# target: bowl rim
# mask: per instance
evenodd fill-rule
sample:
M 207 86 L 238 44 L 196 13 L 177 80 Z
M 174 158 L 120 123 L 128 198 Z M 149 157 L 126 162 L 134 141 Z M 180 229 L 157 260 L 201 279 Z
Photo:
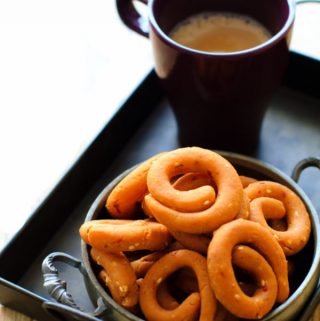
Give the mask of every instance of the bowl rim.
M 228 160 L 235 168 L 241 166 L 249 170 L 253 170 L 274 179 L 277 181 L 281 180 L 287 186 L 295 191 L 301 198 L 308 210 L 311 222 L 311 231 L 313 235 L 313 259 L 309 269 L 304 279 L 301 283 L 289 297 L 286 301 L 275 308 L 259 321 L 270 321 L 278 315 L 286 312 L 297 300 L 304 296 L 307 288 L 309 292 L 305 297 L 309 297 L 316 285 L 320 275 L 320 247 L 316 245 L 319 243 L 320 235 L 320 222 L 318 214 L 311 201 L 300 186 L 289 176 L 274 166 L 264 161 L 248 156 L 232 152 L 217 150 L 213 150 Z M 125 309 L 113 300 L 111 296 L 107 293 L 98 280 L 91 265 L 88 250 L 89 246 L 81 239 L 81 253 L 84 266 L 87 272 L 91 283 L 106 302 L 106 304 L 124 316 L 129 320 L 136 321 L 145 321 Z M 107 197 L 113 188 L 130 172 L 140 164 L 137 164 L 124 171 L 109 182 L 99 193 L 90 207 L 85 218 L 85 222 L 92 220 L 94 216 L 99 212 L 104 205 Z M 265 174 L 266 171 L 269 175 Z

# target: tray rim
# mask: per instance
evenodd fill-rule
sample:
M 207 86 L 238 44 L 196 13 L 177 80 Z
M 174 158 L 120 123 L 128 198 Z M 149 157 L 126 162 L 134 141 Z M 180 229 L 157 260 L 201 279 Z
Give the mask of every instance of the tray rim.
M 62 178 L 39 206 L 30 216 L 23 226 L 4 247 L 0 253 L 0 263 L 8 258 L 12 261 L 18 250 L 24 246 L 24 240 L 30 236 L 32 226 L 40 223 L 44 220 L 39 216 L 51 205 L 49 201 L 59 193 L 69 186 L 69 180 L 74 179 L 74 173 L 75 169 L 79 170 L 85 165 L 87 158 L 91 156 L 93 147 L 100 143 L 105 136 L 105 132 L 119 130 L 119 122 L 132 112 L 133 107 L 138 101 L 145 100 L 144 96 L 148 91 L 153 92 L 154 90 L 153 86 L 157 83 L 157 79 L 153 68 L 140 83 L 134 89 L 130 95 L 119 108 L 115 114 L 98 135 L 92 141 L 88 147 L 70 168 L 63 178 Z M 314 88 L 316 76 L 320 74 L 320 60 L 295 52 L 291 52 L 290 57 L 289 68 L 284 80 L 284 85 L 296 91 L 320 98 L 320 90 Z M 1 265 L 0 267 L 0 300 L 1 298 L 1 293 L 6 288 L 28 296 L 38 305 L 47 300 L 41 296 L 18 285 L 18 283 L 23 271 L 21 271 L 19 276 L 15 275 L 17 271 L 12 271 L 4 276 L 1 273 Z M 157 102 L 165 96 L 162 90 L 159 86 L 154 96 L 149 94 L 145 107 L 137 117 L 144 117 L 135 122 L 134 126 L 139 127 L 143 121 L 153 110 L 156 104 L 151 102 Z M 19 308 L 19 301 L 14 304 L 8 304 L 6 305 L 22 312 Z M 63 222 L 62 220 L 50 229 L 53 234 Z M 307 79 L 302 75 L 306 73 L 310 73 L 307 84 L 304 80 Z M 119 146 L 118 150 L 113 146 L 118 154 L 122 150 Z M 300 76 L 300 80 L 293 77 L 295 74 Z M 43 249 L 47 243 L 42 243 Z M 37 255 L 38 252 L 34 251 L 33 255 Z M 123 141 L 127 140 L 124 136 Z M 96 178 L 91 179 L 94 182 Z M 48 237 L 47 242 L 51 239 Z

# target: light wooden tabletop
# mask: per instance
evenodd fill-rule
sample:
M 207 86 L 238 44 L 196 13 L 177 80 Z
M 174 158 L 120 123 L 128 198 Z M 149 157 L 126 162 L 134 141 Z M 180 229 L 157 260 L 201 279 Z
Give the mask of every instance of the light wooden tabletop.
M 4 307 L 0 305 L 0 320 L 3 321 L 35 321 L 35 320 L 29 317 L 22 314 L 16 312 L 8 308 Z M 45 321 L 44 319 L 43 321 Z
M 24 112 L 21 118 L 29 116 L 24 110 L 15 108 L 19 105 L 28 107 L 27 111 L 34 114 L 27 122 L 21 121 L 11 132 L 19 130 L 17 137 L 11 135 L 5 145 L 1 144 L 2 148 L 8 148 L 1 155 L 11 155 L 4 167 L 8 173 L 1 173 L 0 193 L 7 202 L 2 204 L 2 212 L 7 213 L 6 217 L 13 218 L 0 223 L 0 251 L 4 242 L 13 235 L 32 211 L 39 205 L 46 195 L 67 170 L 76 157 L 96 135 L 104 124 L 107 117 L 113 114 L 112 106 L 118 106 L 121 102 L 152 67 L 152 59 L 148 41 L 125 28 L 117 17 L 114 1 L 96 0 L 94 6 L 83 0 L 56 0 L 54 8 L 50 0 L 30 0 L 27 7 L 25 0 L 13 0 L 0 3 L 0 24 L 6 28 L 0 28 L 0 47 L 2 53 L 7 52 L 5 65 L 1 65 L 0 85 L 6 85 L 8 90 L 1 96 L 0 105 L 7 108 L 6 112 L 0 115 L 0 121 L 4 120 L 0 127 L 5 129 L 3 136 L 8 137 L 8 124 L 12 127 L 18 113 Z M 292 49 L 320 58 L 320 5 L 308 4 L 299 7 L 292 42 Z M 30 317 L 21 314 L 0 305 L 0 321 L 33 321 Z M 11 146 L 20 143 L 26 156 L 23 162 L 13 164 L 15 173 L 19 180 L 15 183 L 9 170 L 13 159 L 20 159 L 20 154 L 14 154 Z M 57 111 L 49 117 L 43 113 L 43 101 L 47 101 L 47 95 L 52 99 L 63 98 L 59 101 L 55 99 L 51 105 Z M 16 208 L 12 208 L 13 200 L 16 200 L 16 186 L 23 181 L 27 182 Z M 56 64 L 50 69 L 43 70 L 45 61 L 39 56 L 32 55 L 38 51 Z M 64 86 L 72 85 L 68 91 L 59 86 L 62 70 L 64 74 Z M 53 158 L 54 162 L 50 164 L 51 173 L 43 169 L 43 164 Z M 38 42 L 39 38 L 50 32 L 50 41 Z M 25 65 L 19 65 L 19 52 L 29 56 L 23 60 Z M 55 135 L 54 145 L 51 137 L 58 124 L 61 136 Z M 312 321 L 320 321 L 320 306 L 313 316 Z M 26 157 L 35 153 L 39 148 L 42 152 L 37 159 Z M 120 71 L 129 69 L 133 72 L 127 74 L 125 83 Z M 68 124 L 73 123 L 73 135 L 70 135 L 69 125 L 64 127 L 61 118 Z M 131 54 L 130 60 L 122 54 L 129 49 Z M 15 99 L 19 99 L 12 102 L 12 94 L 15 90 L 19 92 Z M 26 40 L 34 47 L 32 51 L 26 47 Z M 64 54 L 53 48 L 64 46 Z M 32 95 L 39 96 L 39 92 L 45 92 L 35 101 Z M 85 119 L 86 130 L 81 122 L 81 117 Z M 73 110 L 66 111 L 73 104 L 77 107 Z M 17 41 L 13 42 L 7 33 L 11 34 Z M 111 83 L 105 75 L 113 75 Z M 38 140 L 40 130 L 43 140 Z M 112 94 L 105 89 L 111 87 Z M 114 50 L 110 53 L 110 43 Z M 36 74 L 39 78 L 29 78 Z M 10 194 L 10 186 L 15 187 Z M 89 94 L 84 98 L 83 91 Z M 16 73 L 12 79 L 13 68 Z M 21 144 L 21 137 L 26 139 Z M 10 71 L 7 63 L 11 63 Z M 71 100 L 79 96 L 77 101 Z M 6 75 L 2 70 L 8 70 Z M 6 94 L 8 99 L 3 101 Z M 79 58 L 74 61 L 75 55 Z M 9 88 L 8 83 L 14 87 Z

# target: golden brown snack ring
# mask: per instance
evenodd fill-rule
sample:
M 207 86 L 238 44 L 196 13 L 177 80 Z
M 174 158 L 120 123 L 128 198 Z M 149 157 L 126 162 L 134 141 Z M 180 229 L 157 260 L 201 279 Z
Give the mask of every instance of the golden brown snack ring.
M 167 281 L 162 281 L 164 282 L 161 282 L 158 288 L 157 295 L 157 299 L 161 307 L 162 307 L 167 310 L 171 310 L 175 309 L 179 306 L 179 302 L 171 295 L 168 289 L 168 286 Z
M 238 214 L 236 215 L 235 219 L 241 218 L 246 219 L 248 219 L 250 210 L 250 204 L 248 196 L 247 196 L 244 192 L 243 197 L 240 210 Z
M 208 185 L 215 186 L 211 178 L 207 173 L 202 173 L 198 172 L 196 173 L 189 173 L 185 174 L 176 180 L 173 185 L 175 189 L 182 190 L 191 190 L 204 185 Z M 240 211 L 235 218 L 242 218 L 247 219 L 249 216 L 249 200 L 246 194 L 243 194 L 243 198 L 241 206 Z M 257 181 L 251 177 L 243 176 L 239 176 L 240 179 L 243 186 L 246 186 L 253 182 Z M 207 253 L 203 251 L 203 245 L 202 247 L 202 251 L 195 250 L 202 253 Z M 194 250 L 190 247 L 186 247 L 188 248 Z
M 174 182 L 173 186 L 177 189 L 183 191 L 190 190 L 206 185 L 215 186 L 210 176 L 206 173 L 197 172 L 195 173 L 187 173 L 180 177 Z M 249 200 L 246 194 L 244 194 L 242 203 L 240 211 L 235 218 L 242 218 L 247 219 L 249 216 Z M 244 188 L 245 187 L 252 183 L 256 181 L 254 178 L 249 177 L 240 175 L 239 177 Z M 204 247 L 202 245 L 202 251 L 195 250 L 201 253 L 207 253 L 203 251 Z M 186 247 L 192 250 L 194 248 Z
M 261 203 L 254 202 L 252 203 L 253 200 L 261 197 L 267 197 L 275 199 L 282 202 L 285 209 L 287 221 L 287 227 L 286 231 L 278 231 L 270 228 L 285 252 L 286 255 L 292 255 L 300 251 L 305 246 L 309 239 L 311 230 L 311 224 L 309 215 L 302 201 L 292 190 L 281 184 L 269 181 L 259 181 L 248 186 L 245 190 L 245 192 L 248 196 L 252 205 L 250 205 L 250 219 L 256 221 L 265 226 L 268 226 L 263 216 L 261 207 Z
M 132 308 L 137 305 L 139 296 L 138 291 L 138 287 L 136 281 L 136 276 L 129 262 L 125 256 L 121 253 L 109 253 L 93 248 L 92 248 L 90 253 L 93 260 L 100 266 L 101 266 L 106 273 L 102 272 L 101 276 L 104 280 L 105 284 L 109 289 L 114 300 L 121 305 L 126 308 Z
M 165 321 L 194 320 L 200 311 L 199 321 L 209 320 L 213 321 L 216 310 L 216 301 L 213 293 L 209 285 L 206 262 L 206 259 L 198 253 L 188 250 L 178 250 L 169 253 L 164 256 L 152 266 L 146 275 L 142 283 L 140 290 L 140 305 L 144 314 L 149 321 Z M 200 293 L 194 293 L 188 296 L 176 309 L 170 310 L 163 309 L 157 299 L 157 290 L 159 286 L 169 275 L 178 270 L 186 267 L 191 268 L 197 277 Z
M 248 186 L 248 185 L 252 183 L 253 183 L 258 181 L 254 178 L 247 176 L 241 175 L 239 176 L 242 184 L 244 188 Z
M 240 211 L 237 215 L 236 218 L 239 218 L 248 219 L 250 210 L 250 204 L 248 196 L 244 193 Z M 245 187 L 252 183 L 256 181 L 254 178 L 249 177 L 241 175 L 239 177 L 241 181 L 243 187 Z
M 170 232 L 175 239 L 186 248 L 200 253 L 206 255 L 208 247 L 212 237 L 208 237 L 207 235 L 195 234 L 186 233 L 182 232 L 170 231 Z M 208 185 L 213 186 L 213 182 L 211 178 L 207 173 L 196 172 L 194 173 L 187 173 L 178 178 L 173 184 L 174 188 L 179 189 L 177 190 L 184 191 L 191 190 L 197 188 L 201 186 Z
M 159 303 L 163 308 L 167 310 L 171 310 L 176 308 L 179 306 L 179 302 L 173 297 L 168 289 L 168 285 L 166 281 L 162 282 L 161 282 L 158 288 L 157 295 L 157 299 Z M 138 286 L 140 287 L 143 281 L 143 278 L 139 278 L 141 279 L 137 279 Z
M 195 189 L 202 186 L 207 185 L 211 185 L 213 184 L 211 179 L 209 175 L 205 173 L 195 172 L 197 173 L 187 173 L 177 178 L 173 183 L 174 188 L 181 191 L 185 191 Z M 150 217 L 153 217 L 152 213 L 149 212 L 147 207 L 145 206 L 145 202 L 143 198 L 142 203 L 142 208 L 145 214 Z M 207 206 L 211 205 L 209 204 L 209 202 Z
M 211 232 L 223 224 L 231 220 L 239 213 L 243 197 L 243 188 L 239 176 L 231 164 L 217 153 L 196 147 L 182 148 L 165 154 L 155 161 L 150 168 L 148 173 L 147 180 L 148 187 L 151 195 L 145 195 L 145 205 L 155 218 L 160 222 L 167 226 L 170 230 L 196 234 L 202 234 Z M 186 172 L 200 172 L 210 173 L 217 190 L 217 196 L 213 205 L 201 211 L 197 212 L 188 211 L 188 206 L 185 211 L 180 211 L 173 209 L 185 203 L 194 202 L 199 205 L 195 197 L 197 189 L 189 191 L 178 191 L 171 185 L 170 181 L 171 175 L 182 174 Z M 172 201 L 174 208 L 168 207 L 161 203 L 164 201 L 168 204 Z M 177 192 L 180 196 L 178 201 L 174 201 Z M 203 201 L 203 205 L 206 206 L 206 201 Z M 160 195 L 161 201 L 157 200 Z M 202 193 L 200 199 L 202 200 Z
M 236 314 L 240 317 L 251 318 L 258 319 L 267 314 L 272 308 L 277 298 L 278 286 L 275 275 L 271 267 L 265 259 L 259 253 L 247 246 L 236 246 L 233 251 L 232 256 L 232 263 L 239 268 L 250 273 L 250 274 L 255 276 L 254 279 L 259 281 L 255 283 L 255 290 L 251 296 L 246 295 L 242 288 L 238 287 L 237 292 L 234 296 L 236 301 L 242 301 L 241 312 Z M 246 288 L 248 290 L 248 284 Z M 237 296 L 240 295 L 240 298 Z
M 217 307 L 217 311 L 216 316 L 214 320 L 215 321 L 238 321 L 239 319 L 235 316 L 233 315 L 220 304 L 218 303 Z
M 164 255 L 164 251 L 157 251 L 152 253 L 151 253 L 144 256 L 140 258 L 130 262 L 132 267 L 136 274 L 137 278 L 143 278 L 154 263 L 158 260 Z
M 212 238 L 212 235 L 211 237 L 207 235 L 201 234 L 193 234 L 181 232 L 171 231 L 170 232 L 175 239 L 182 245 L 187 249 L 195 251 L 200 253 L 206 255 L 209 244 Z
M 137 207 L 137 203 L 139 203 L 147 192 L 147 188 L 146 179 L 148 171 L 151 165 L 162 153 L 160 153 L 143 162 L 126 176 L 112 191 L 108 197 L 106 203 L 106 207 L 111 216 L 115 218 L 134 218 Z
M 270 230 L 278 241 L 280 235 L 277 235 L 276 231 L 286 231 L 287 229 L 286 223 L 282 220 L 286 214 L 286 210 L 283 203 L 276 199 L 268 197 L 258 197 L 260 198 L 253 199 L 250 203 L 250 212 L 249 219 L 259 223 L 265 227 L 270 229 Z M 272 223 L 267 223 L 267 221 L 270 222 Z
M 183 247 L 182 245 L 176 242 L 173 242 L 166 248 L 162 250 L 150 253 L 132 261 L 131 260 L 131 265 L 136 274 L 137 278 L 143 278 L 152 265 L 163 256 L 168 253 L 175 250 L 182 249 Z
M 173 185 L 175 189 L 177 189 L 181 191 L 186 191 L 195 189 L 199 187 L 208 185 L 209 186 L 213 186 L 214 184 L 212 180 L 212 179 L 208 173 L 198 172 L 189 172 L 176 179 L 174 183 L 171 185 Z M 215 195 L 215 190 L 214 193 Z
M 195 189 L 206 185 L 213 186 L 213 183 L 211 177 L 206 173 L 196 172 L 194 173 L 187 173 L 177 178 L 173 183 L 174 188 L 180 191 L 186 191 Z M 145 202 L 143 199 L 142 203 L 142 207 L 145 214 L 150 217 L 153 217 L 152 213 L 149 212 L 147 207 L 145 206 Z M 211 202 L 207 202 L 207 205 L 204 207 L 209 207 Z M 215 192 L 213 189 L 214 196 L 215 198 Z
M 167 228 L 163 225 L 157 222 L 142 220 L 124 221 L 127 223 L 121 224 L 113 224 L 113 220 L 104 220 L 102 224 L 98 220 L 88 223 L 89 227 L 88 229 L 86 225 L 80 229 L 80 234 L 85 234 L 84 240 L 86 240 L 86 243 L 98 249 L 111 252 L 135 251 L 138 250 L 157 250 L 165 248 L 170 242 L 172 238 Z
M 208 249 L 208 271 L 211 285 L 218 300 L 233 314 L 240 317 L 249 318 L 253 318 L 262 317 L 264 310 L 260 305 L 261 297 L 261 292 L 258 293 L 258 297 L 254 296 L 251 298 L 247 296 L 246 300 L 250 300 L 251 306 L 256 308 L 255 312 L 249 311 L 247 306 L 243 304 L 240 298 L 246 297 L 237 284 L 234 273 L 231 260 L 233 250 L 238 245 L 245 243 L 253 246 L 267 261 L 272 268 L 277 280 L 278 288 L 276 301 L 280 303 L 285 301 L 289 294 L 288 274 L 286 258 L 282 249 L 269 230 L 257 223 L 241 219 L 237 219 L 224 225 L 216 231 Z M 239 313 L 249 313 L 245 315 L 239 315 Z M 253 268 L 258 265 L 252 264 Z M 258 302 L 254 303 L 256 299 Z
M 185 190 L 190 190 L 205 185 L 209 185 L 214 186 L 213 182 L 210 176 L 206 173 L 201 173 L 188 173 L 182 176 L 176 180 L 173 184 L 174 188 L 184 191 Z M 180 234 L 174 234 L 171 230 L 171 232 L 181 244 L 184 244 L 188 249 L 196 251 L 205 254 L 207 250 L 210 241 L 206 237 L 201 235 L 197 237 L 192 238 L 191 234 L 186 233 L 184 236 L 182 232 L 176 232 Z M 243 197 L 240 210 L 235 218 L 242 218 L 247 219 L 249 216 L 250 207 L 248 195 L 244 194 L 243 193 Z M 239 176 L 243 186 L 246 186 L 256 181 L 255 179 L 250 177 L 244 176 Z M 195 246 L 190 246 L 195 243 Z
M 88 234 L 90 230 L 92 227 L 97 225 L 98 224 L 109 224 L 118 225 L 127 224 L 133 221 L 131 220 L 122 220 L 112 219 L 114 220 L 107 219 L 104 219 L 100 220 L 94 220 L 88 221 L 82 224 L 79 230 L 80 235 L 84 242 L 88 244 L 89 244 Z
M 107 270 L 102 269 L 99 273 L 98 276 L 101 282 L 107 287 L 108 287 L 108 283 L 110 283 L 110 279 L 106 271 Z M 139 310 L 139 305 L 137 304 L 131 307 L 131 306 L 126 306 L 121 304 L 122 301 L 119 294 L 118 293 L 118 298 L 119 302 L 115 300 L 115 301 L 121 305 L 127 310 L 135 314 L 137 314 Z M 139 289 L 138 279 L 137 282 L 138 287 Z M 129 301 L 129 305 L 130 305 L 130 299 Z M 126 300 L 123 302 L 126 303 Z M 122 291 L 121 294 L 122 295 L 123 295 Z M 120 292 L 119 289 L 118 292 Z M 114 295 L 117 296 L 117 294 Z M 112 294 L 111 295 L 112 297 Z
M 182 178 L 173 184 L 171 183 L 171 179 L 175 176 L 194 172 L 198 173 L 209 174 L 201 161 L 201 155 L 198 155 L 200 158 L 196 160 L 199 164 L 195 164 L 195 158 L 197 157 L 196 153 L 208 154 L 214 152 L 194 147 L 189 148 L 183 148 L 172 151 L 158 158 L 156 162 L 153 163 L 149 170 L 147 177 L 147 181 L 148 189 L 152 196 L 164 205 L 168 206 L 179 211 L 197 212 L 202 210 L 211 206 L 215 200 L 216 196 L 215 190 L 211 185 L 197 186 L 189 191 L 185 185 L 189 178 Z M 180 183 L 182 179 L 184 182 Z M 181 186 L 179 188 L 175 186 Z

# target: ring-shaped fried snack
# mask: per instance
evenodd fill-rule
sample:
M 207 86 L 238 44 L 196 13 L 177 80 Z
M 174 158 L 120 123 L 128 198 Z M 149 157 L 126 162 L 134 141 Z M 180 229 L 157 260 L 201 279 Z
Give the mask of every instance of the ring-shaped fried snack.
M 212 151 L 196 147 L 188 147 L 175 150 L 159 157 L 152 165 L 149 170 L 147 177 L 147 184 L 151 195 L 146 195 L 144 202 L 147 209 L 158 221 L 165 225 L 171 230 L 195 234 L 202 234 L 211 232 L 223 224 L 233 219 L 239 213 L 243 198 L 243 188 L 239 177 L 236 171 L 230 163 L 224 158 L 218 154 Z M 212 206 L 207 208 L 208 201 L 212 201 L 204 197 L 204 190 L 213 190 L 212 186 L 201 186 L 207 189 L 196 189 L 189 191 L 180 191 L 174 188 L 170 182 L 170 178 L 187 172 L 204 172 L 210 174 L 217 189 L 217 196 Z M 197 204 L 196 207 L 201 207 L 201 202 L 203 210 L 194 212 L 195 207 L 189 207 L 189 204 Z M 180 208 L 183 210 L 176 210 Z
M 180 191 L 187 191 L 196 189 L 203 186 L 212 186 L 214 185 L 212 180 L 210 176 L 206 173 L 196 172 L 190 172 L 178 177 L 172 184 L 174 188 Z M 147 207 L 145 205 L 144 199 L 142 202 L 142 207 L 144 212 L 147 216 L 152 217 L 152 213 L 149 212 Z M 207 202 L 206 207 L 210 206 L 210 202 Z M 213 188 L 214 197 L 215 199 L 215 191 Z
M 197 212 L 209 207 L 214 203 L 216 196 L 214 188 L 210 185 L 200 185 L 192 186 L 188 189 L 185 185 L 191 181 L 189 177 L 183 177 L 174 184 L 171 183 L 172 178 L 182 174 L 199 173 L 194 176 L 201 174 L 209 175 L 209 183 L 212 179 L 210 173 L 201 163 L 201 155 L 194 155 L 197 153 L 208 154 L 213 153 L 213 152 L 195 147 L 189 148 L 181 148 L 170 152 L 157 159 L 157 164 L 153 163 L 149 170 L 147 177 L 147 183 L 149 192 L 160 202 L 163 204 L 179 211 Z
M 132 267 L 136 274 L 137 278 L 143 278 L 154 263 L 158 260 L 164 255 L 165 255 L 164 250 L 160 251 L 153 252 L 130 262 Z
M 243 192 L 243 197 L 239 213 L 236 215 L 235 219 L 241 218 L 246 219 L 248 219 L 250 210 L 250 204 L 248 196 L 244 193 Z
M 173 242 L 166 248 L 162 250 L 153 252 L 149 254 L 143 256 L 130 262 L 132 267 L 136 274 L 137 278 L 143 278 L 147 272 L 155 262 L 159 260 L 161 257 L 170 252 L 175 250 L 182 249 L 183 247 L 180 243 L 176 242 Z
M 218 302 L 217 308 L 217 312 L 214 321 L 239 321 L 239 319 L 235 316 L 233 315 L 219 303 Z
M 277 231 L 286 231 L 287 228 L 285 223 L 282 219 L 286 216 L 286 210 L 283 203 L 276 199 L 268 197 L 258 197 L 260 198 L 253 199 L 250 203 L 250 211 L 249 220 L 254 221 L 259 223 L 265 227 L 270 229 L 275 238 L 279 241 L 280 237 Z M 278 243 L 281 245 L 281 242 Z
M 94 220 L 87 224 L 80 228 L 80 233 L 85 235 L 83 239 L 90 245 L 95 248 L 111 252 L 135 251 L 140 250 L 159 250 L 167 247 L 170 242 L 172 237 L 167 229 L 164 225 L 157 222 L 142 220 L 133 220 L 128 222 L 127 220 L 122 224 L 118 223 L 113 225 L 114 220 L 103 220 L 103 223 L 99 223 L 101 220 Z
M 216 310 L 216 302 L 215 297 L 209 285 L 206 259 L 198 253 L 188 250 L 179 250 L 168 253 L 164 256 L 152 266 L 146 275 L 140 287 L 140 305 L 144 314 L 149 321 L 171 321 L 194 320 L 200 310 L 199 320 L 202 321 L 208 320 L 213 321 Z M 178 270 L 187 267 L 191 268 L 195 273 L 198 283 L 200 293 L 193 293 L 186 298 L 178 307 L 172 310 L 164 309 L 159 303 L 157 299 L 157 290 L 160 284 L 167 279 L 169 275 Z
M 130 219 L 134 217 L 137 209 L 137 204 L 142 201 L 143 197 L 147 192 L 147 186 L 146 182 L 147 174 L 152 163 L 164 153 L 160 153 L 148 159 L 139 165 L 133 170 L 121 181 L 117 185 L 111 192 L 107 199 L 106 203 L 106 207 L 109 213 L 113 218 L 117 218 L 121 219 L 125 218 Z
M 239 176 L 242 184 L 243 188 L 247 187 L 248 185 L 252 183 L 256 182 L 258 181 L 254 178 L 247 176 L 241 175 Z
M 92 247 L 90 253 L 92 258 L 97 264 L 104 269 L 100 272 L 100 276 L 103 280 L 105 284 L 109 289 L 112 297 L 117 303 L 126 308 L 130 309 L 136 306 L 138 302 L 139 296 L 138 291 L 138 287 L 136 281 L 136 276 L 128 260 L 123 253 L 110 253 L 93 248 Z
M 100 220 L 91 220 L 84 223 L 80 226 L 79 232 L 81 237 L 85 243 L 89 244 L 89 240 L 88 235 L 91 228 L 99 224 L 100 225 L 106 224 L 110 225 L 110 224 L 114 225 L 118 225 L 127 224 L 132 222 L 132 220 L 128 220 L 106 219 L 102 219 Z
M 211 237 L 207 235 L 201 234 L 194 234 L 186 233 L 182 232 L 170 231 L 171 235 L 182 245 L 187 249 L 195 251 L 205 255 L 207 254 L 207 250 L 210 242 L 212 238 L 212 235 Z
M 175 180 L 173 184 L 172 184 L 174 188 L 181 191 L 185 191 L 192 190 L 198 188 L 202 186 L 210 186 L 214 187 L 214 182 L 213 182 L 211 177 L 208 173 L 198 172 L 190 172 L 181 176 Z
M 271 267 L 261 254 L 247 246 L 237 246 L 233 249 L 232 256 L 232 262 L 234 266 L 236 266 L 242 270 L 248 272 L 252 275 L 254 275 L 255 283 L 255 292 L 250 296 L 246 295 L 242 288 L 236 284 L 237 292 L 234 296 L 235 301 L 241 301 L 241 312 L 237 312 L 237 316 L 244 318 L 251 318 L 258 319 L 267 314 L 272 308 L 277 298 L 278 286 L 276 277 Z M 231 305 L 235 304 L 235 302 L 227 302 Z M 231 309 L 229 305 L 227 309 Z M 240 298 L 237 296 L 240 295 Z
M 170 231 L 170 232 L 175 239 L 187 249 L 195 251 L 200 253 L 206 255 L 208 247 L 212 237 L 208 237 L 207 235 L 186 233 L 182 232 Z M 205 185 L 213 186 L 213 182 L 210 176 L 207 173 L 196 172 L 192 173 L 187 173 L 178 178 L 174 183 L 173 187 L 181 191 L 192 190 Z
M 246 318 L 253 318 L 262 317 L 265 311 L 261 302 L 264 300 L 263 291 L 256 291 L 255 295 L 251 298 L 246 296 L 237 284 L 232 265 L 232 252 L 237 245 L 245 244 L 250 245 L 263 256 L 271 267 L 276 277 L 278 288 L 276 297 L 276 301 L 280 303 L 285 301 L 289 294 L 288 271 L 286 258 L 282 249 L 269 230 L 257 223 L 248 220 L 238 219 L 224 225 L 215 232 L 212 240 L 209 246 L 207 258 L 208 262 L 208 271 L 211 285 L 218 300 L 235 315 Z M 254 312 L 250 311 L 245 301 L 252 303 L 248 304 L 255 308 Z M 261 276 L 261 286 L 264 284 L 262 280 L 267 281 L 267 276 Z M 252 268 L 257 268 L 261 264 L 251 263 Z M 239 316 L 239 313 L 247 313 L 249 314 Z
M 286 255 L 292 255 L 300 251 L 305 246 L 309 239 L 311 231 L 311 224 L 309 215 L 301 199 L 291 190 L 285 186 L 279 183 L 268 181 L 259 181 L 248 186 L 245 191 L 249 198 L 251 203 L 250 208 L 251 213 L 250 216 L 250 220 L 253 220 L 265 226 L 268 226 L 276 238 L 283 249 Z M 287 229 L 284 231 L 278 231 L 272 228 L 267 224 L 263 214 L 262 202 L 251 202 L 255 199 L 257 199 L 261 197 L 266 197 L 275 199 L 282 202 L 285 209 L 287 225 Z
M 195 173 L 187 173 L 180 177 L 174 182 L 173 187 L 177 189 L 182 191 L 191 190 L 205 185 L 214 186 L 214 184 L 210 176 L 206 173 L 197 172 Z M 247 219 L 249 216 L 249 200 L 246 194 L 243 194 L 243 200 L 241 206 L 240 211 L 235 218 L 242 218 Z M 243 186 L 246 186 L 253 182 L 257 181 L 251 177 L 243 176 L 239 176 L 240 179 Z M 207 251 L 203 249 L 207 241 L 203 237 L 200 237 L 200 241 L 203 240 L 203 245 L 201 246 L 201 250 L 197 250 L 198 246 L 194 248 L 186 246 L 186 248 L 197 251 L 204 254 Z M 199 244 L 199 242 L 195 239 L 195 243 Z M 189 245 L 193 243 L 188 241 Z
M 167 310 L 171 310 L 175 309 L 179 306 L 179 302 L 171 295 L 168 289 L 168 285 L 166 280 L 162 282 L 161 282 L 158 288 L 157 295 L 157 299 L 161 307 L 162 307 Z

